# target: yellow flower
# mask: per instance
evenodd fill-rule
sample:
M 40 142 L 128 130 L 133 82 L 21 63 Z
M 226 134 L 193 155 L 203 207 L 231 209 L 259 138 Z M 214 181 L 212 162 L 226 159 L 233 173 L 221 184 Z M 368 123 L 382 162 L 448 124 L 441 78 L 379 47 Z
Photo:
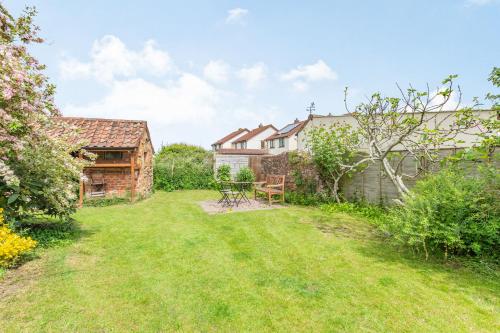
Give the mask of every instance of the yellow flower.
M 8 226 L 4 224 L 3 209 L 0 208 L 0 267 L 7 267 L 11 266 L 16 263 L 20 256 L 30 251 L 36 246 L 37 242 L 29 237 L 22 237 L 13 232 Z

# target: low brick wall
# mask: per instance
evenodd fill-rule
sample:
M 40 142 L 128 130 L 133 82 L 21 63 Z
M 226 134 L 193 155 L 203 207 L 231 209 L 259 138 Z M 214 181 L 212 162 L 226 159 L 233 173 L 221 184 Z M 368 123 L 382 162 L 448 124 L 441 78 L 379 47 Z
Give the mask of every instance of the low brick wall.
M 296 190 L 297 188 L 295 170 L 290 160 L 289 153 L 284 153 L 277 155 L 269 155 L 260 157 L 260 180 L 265 180 L 267 175 L 285 175 L 285 186 L 286 190 Z M 318 175 L 316 171 L 312 165 L 304 165 L 300 168 L 301 178 L 316 182 L 320 187 L 320 183 Z

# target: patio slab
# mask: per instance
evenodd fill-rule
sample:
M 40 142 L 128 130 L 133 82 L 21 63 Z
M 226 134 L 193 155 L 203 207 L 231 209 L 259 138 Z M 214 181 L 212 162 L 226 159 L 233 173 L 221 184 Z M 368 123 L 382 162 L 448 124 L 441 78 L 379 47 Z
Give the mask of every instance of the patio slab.
M 238 206 L 228 207 L 224 207 L 215 200 L 205 201 L 198 202 L 204 211 L 209 214 L 215 214 L 237 212 L 251 211 L 260 210 L 265 210 L 285 208 L 287 206 L 281 205 L 268 205 L 267 202 L 250 199 L 249 202 L 241 202 Z

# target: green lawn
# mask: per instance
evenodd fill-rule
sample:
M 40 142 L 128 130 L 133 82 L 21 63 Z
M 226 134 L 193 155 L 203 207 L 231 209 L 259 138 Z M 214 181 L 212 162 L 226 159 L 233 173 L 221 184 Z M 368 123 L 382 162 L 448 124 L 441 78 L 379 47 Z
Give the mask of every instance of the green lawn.
M 43 250 L 39 258 L 6 275 L 0 285 L 0 332 L 168 332 L 172 331 L 235 332 L 243 331 L 260 332 L 274 331 L 333 332 L 343 331 L 358 332 L 483 332 L 500 330 L 499 309 L 500 282 L 465 270 L 420 260 L 399 253 L 376 237 L 366 222 L 343 214 L 328 215 L 315 208 L 290 207 L 285 209 L 215 215 L 207 215 L 197 206 L 196 201 L 217 197 L 213 191 L 187 191 L 172 193 L 157 193 L 151 198 L 133 205 L 81 209 L 75 216 L 82 226 L 81 238 L 67 246 Z

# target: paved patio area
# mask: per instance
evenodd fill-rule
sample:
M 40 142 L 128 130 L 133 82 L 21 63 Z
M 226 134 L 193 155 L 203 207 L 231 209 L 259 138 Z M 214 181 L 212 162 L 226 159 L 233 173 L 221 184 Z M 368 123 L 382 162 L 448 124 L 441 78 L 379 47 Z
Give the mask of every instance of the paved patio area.
M 274 204 L 270 206 L 265 202 L 257 200 L 250 199 L 249 202 L 241 202 L 238 206 L 234 205 L 233 207 L 221 207 L 223 206 L 216 201 L 218 200 L 203 201 L 199 202 L 199 203 L 203 210 L 209 214 L 227 213 L 234 212 L 250 211 L 259 210 L 267 210 L 272 209 L 285 208 L 286 206 L 278 204 Z

